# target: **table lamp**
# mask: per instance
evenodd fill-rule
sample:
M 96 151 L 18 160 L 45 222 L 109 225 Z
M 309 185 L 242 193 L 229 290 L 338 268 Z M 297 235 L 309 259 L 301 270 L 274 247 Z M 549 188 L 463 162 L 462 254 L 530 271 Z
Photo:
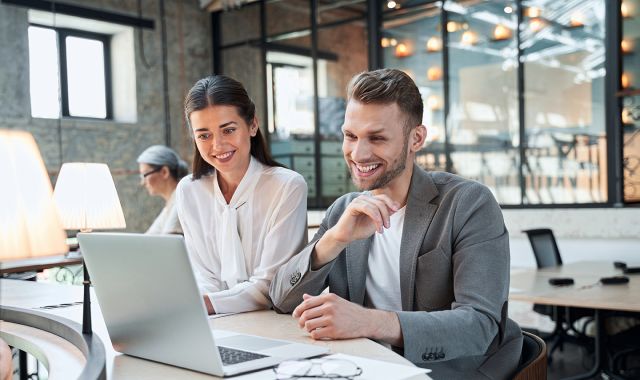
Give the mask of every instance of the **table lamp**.
M 3 183 L 0 187 L 0 201 L 2 205 L 0 209 L 0 261 L 3 261 L 61 254 L 67 252 L 68 248 L 65 242 L 65 235 L 52 196 L 52 187 L 43 161 L 33 136 L 28 132 L 12 130 L 0 130 L 0 174 Z
M 67 252 L 66 238 L 52 194 L 52 188 L 50 180 L 35 140 L 29 132 L 0 129 L 0 177 L 2 181 L 0 188 L 0 262 L 61 254 Z M 97 335 L 85 334 L 80 335 L 76 327 L 66 319 L 44 313 L 37 310 L 16 308 L 0 305 L 0 319 L 6 322 L 12 322 L 36 328 L 57 335 L 69 341 L 84 353 L 88 362 L 79 378 L 106 379 L 106 358 L 103 343 Z
M 118 229 L 126 227 L 124 216 L 113 180 L 107 165 L 98 163 L 64 163 L 61 168 L 54 191 L 54 199 L 59 211 L 63 228 L 69 230 L 79 230 L 83 232 L 90 232 L 95 229 Z
M 89 232 L 95 229 L 117 229 L 126 227 L 125 220 L 118 196 L 111 174 L 107 165 L 98 163 L 64 163 L 61 168 L 56 184 L 53 196 L 61 217 L 62 225 L 65 229 L 78 230 L 82 232 Z M 88 271 L 83 262 L 84 288 L 83 315 L 83 333 L 91 333 L 90 287 L 91 283 Z

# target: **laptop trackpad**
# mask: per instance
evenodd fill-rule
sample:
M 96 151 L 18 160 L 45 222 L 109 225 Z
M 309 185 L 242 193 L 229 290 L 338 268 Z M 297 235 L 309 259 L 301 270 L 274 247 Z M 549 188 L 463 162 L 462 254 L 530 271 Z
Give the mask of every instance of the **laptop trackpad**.
M 223 338 L 216 339 L 216 345 L 243 350 L 254 351 L 260 351 L 288 344 L 290 342 L 279 341 L 275 340 L 243 335 L 236 335 Z

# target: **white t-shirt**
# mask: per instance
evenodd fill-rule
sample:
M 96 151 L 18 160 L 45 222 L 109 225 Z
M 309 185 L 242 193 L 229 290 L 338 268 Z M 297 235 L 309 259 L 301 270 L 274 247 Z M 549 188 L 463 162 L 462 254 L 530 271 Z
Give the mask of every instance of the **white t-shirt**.
M 270 283 L 276 271 L 306 244 L 306 225 L 307 185 L 300 174 L 285 168 L 265 166 L 252 157 L 247 171 L 229 203 L 225 199 L 218 185 L 215 172 L 194 181 L 190 175 L 181 180 L 176 191 L 177 211 L 184 231 L 185 241 L 201 292 L 209 297 L 216 313 L 241 312 L 267 308 L 271 306 L 268 296 Z M 237 224 L 237 236 L 229 228 L 229 214 L 224 214 L 227 207 L 233 207 L 233 224 Z M 223 261 L 225 265 L 226 276 L 236 276 L 223 281 Z M 235 245 L 228 245 L 234 238 L 239 242 Z M 244 268 L 235 267 L 240 262 Z
M 182 229 L 178 217 L 175 205 L 175 190 L 167 201 L 165 206 L 146 232 L 148 234 L 182 234 Z
M 368 259 L 368 265 L 366 279 L 366 301 L 367 306 L 382 310 L 395 311 L 402 311 L 400 284 L 399 266 L 400 258 L 400 249 L 406 206 L 405 206 L 390 216 L 390 228 L 384 230 L 383 234 L 375 233 L 370 249 Z

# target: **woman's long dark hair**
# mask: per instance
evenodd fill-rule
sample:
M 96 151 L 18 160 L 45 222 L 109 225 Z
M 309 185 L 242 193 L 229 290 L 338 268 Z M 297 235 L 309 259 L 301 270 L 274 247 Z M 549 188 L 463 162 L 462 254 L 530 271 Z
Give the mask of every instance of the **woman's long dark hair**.
M 190 89 L 185 99 L 184 108 L 189 133 L 193 134 L 190 123 L 190 117 L 191 113 L 216 105 L 235 106 L 239 116 L 249 125 L 255 120 L 255 105 L 241 83 L 229 77 L 222 75 L 215 75 L 206 77 L 196 82 L 194 86 Z M 259 127 L 255 136 L 250 138 L 250 154 L 265 165 L 283 167 L 271 157 Z M 194 139 L 195 150 L 192 168 L 194 181 L 211 172 L 214 168 L 202 158 L 198 150 Z

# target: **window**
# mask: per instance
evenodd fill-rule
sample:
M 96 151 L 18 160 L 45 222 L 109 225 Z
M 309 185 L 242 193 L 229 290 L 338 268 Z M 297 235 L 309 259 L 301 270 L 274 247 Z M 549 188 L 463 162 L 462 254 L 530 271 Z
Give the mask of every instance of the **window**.
M 108 35 L 77 30 L 36 25 L 31 25 L 28 29 L 30 77 L 31 111 L 32 117 L 48 118 L 73 117 L 104 119 L 112 119 L 110 71 L 110 36 Z
M 446 170 L 481 182 L 488 186 L 503 206 L 578 204 L 608 204 L 607 142 L 605 116 L 605 47 L 605 1 L 587 0 L 572 4 L 548 0 L 497 0 L 488 2 L 448 1 L 425 2 L 396 10 L 385 10 L 380 47 L 383 52 L 384 66 L 402 69 L 414 78 L 423 96 L 425 107 L 425 122 L 431 136 L 417 158 L 418 164 L 429 170 Z M 631 153 L 624 168 L 634 168 Z
M 366 16 L 366 2 L 315 3 L 304 0 L 284 0 L 275 2 L 259 2 L 219 14 L 214 14 L 213 27 L 215 31 L 214 48 L 215 70 L 240 80 L 256 103 L 256 108 L 265 111 L 262 115 L 271 152 L 275 160 L 296 171 L 304 177 L 308 186 L 308 207 L 313 208 L 327 206 L 344 193 L 354 190 L 342 152 L 342 132 L 346 103 L 346 86 L 352 76 L 368 68 Z
M 618 95 L 622 97 L 622 110 L 621 114 L 623 151 L 622 171 L 623 175 L 623 200 L 628 203 L 640 203 L 640 92 L 638 84 L 640 77 L 640 58 L 636 52 L 640 44 L 640 20 L 637 16 L 640 9 L 640 0 L 625 0 L 621 2 L 620 13 L 622 20 L 622 39 L 620 45 L 622 68 L 620 83 L 622 90 Z
M 358 2 L 345 5 L 319 4 L 316 10 L 303 0 L 286 0 L 261 3 L 219 15 L 222 45 L 214 46 L 214 56 L 221 56 L 225 64 L 215 68 L 236 77 L 251 87 L 270 114 L 264 116 L 273 153 L 309 156 L 306 163 L 310 208 L 330 205 L 335 195 L 351 189 L 343 183 L 344 169 L 336 166 L 340 158 L 340 135 L 332 132 L 344 116 L 344 87 L 351 76 L 368 68 L 386 67 L 401 69 L 414 79 L 422 95 L 424 106 L 423 124 L 429 129 L 425 146 L 417 154 L 417 163 L 425 169 L 448 171 L 486 184 L 504 208 L 601 207 L 640 203 L 640 56 L 637 52 L 640 39 L 640 0 L 602 1 L 502 0 L 480 1 L 454 0 L 402 0 L 381 3 L 374 9 L 367 8 L 370 3 Z M 265 59 L 265 87 L 256 82 L 254 68 Z M 294 59 L 289 55 L 305 55 L 304 51 L 317 53 L 315 65 Z M 245 39 L 233 32 L 241 22 L 253 32 Z M 275 51 L 290 54 L 277 61 L 266 51 L 277 44 Z M 285 161 L 291 168 L 301 168 L 294 162 Z M 381 19 L 381 27 L 369 23 Z M 310 103 L 311 88 L 315 104 Z M 620 26 L 622 40 L 616 33 Z

